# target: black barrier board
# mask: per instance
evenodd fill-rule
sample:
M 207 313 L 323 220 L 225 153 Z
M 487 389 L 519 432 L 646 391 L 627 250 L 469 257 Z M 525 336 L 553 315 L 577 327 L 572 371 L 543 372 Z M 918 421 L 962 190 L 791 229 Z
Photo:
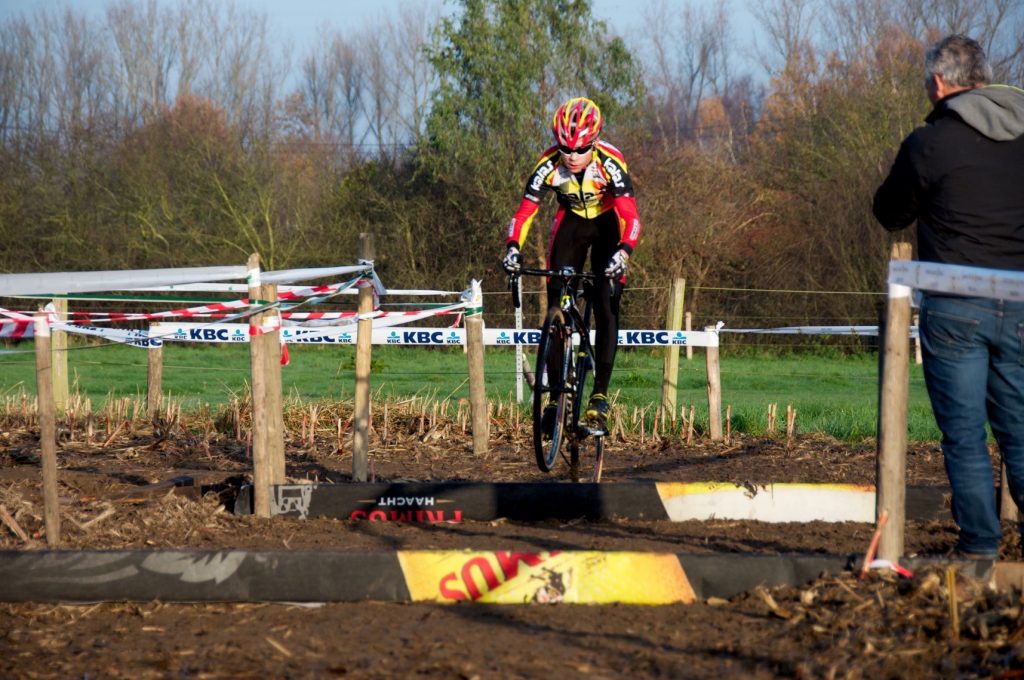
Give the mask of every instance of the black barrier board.
M 711 597 L 729 598 L 752 589 L 757 586 L 799 585 L 813 581 L 824 573 L 835 574 L 854 568 L 856 556 L 845 557 L 832 555 L 793 555 L 709 554 L 705 555 L 678 555 L 679 559 L 697 598 L 704 599 Z
M 326 517 L 375 521 L 395 521 L 425 523 L 456 522 L 467 520 L 486 521 L 502 518 L 523 521 L 563 520 L 583 518 L 593 520 L 618 518 L 629 519 L 665 520 L 668 516 L 654 484 L 630 483 L 613 484 L 505 483 L 376 483 L 279 485 L 271 488 L 271 514 L 295 517 Z M 236 512 L 251 513 L 251 487 L 245 487 L 236 504 Z
M 258 551 L 236 550 L 206 551 L 201 550 L 159 551 L 126 550 L 119 551 L 0 551 L 0 601 L 145 601 L 156 600 L 181 602 L 254 601 L 313 602 L 375 600 L 406 601 L 409 595 L 396 553 L 350 553 L 334 551 Z
M 607 484 L 581 483 L 510 482 L 494 483 L 470 482 L 414 483 L 394 482 L 390 483 L 347 483 L 278 485 L 271 488 L 271 514 L 291 517 L 325 517 L 373 521 L 394 521 L 424 523 L 457 522 L 466 520 L 487 521 L 503 518 L 518 521 L 568 520 L 581 518 L 597 521 L 617 519 L 638 520 L 665 520 L 670 518 L 660 497 L 655 482 L 622 482 Z M 906 517 L 910 520 L 925 521 L 949 519 L 948 487 L 907 487 Z M 234 505 L 236 514 L 252 514 L 252 487 L 243 486 Z
M 413 602 L 408 579 L 420 574 L 403 572 L 400 552 L 374 553 L 352 553 L 340 551 L 257 551 L 235 550 L 217 551 L 130 550 L 124 551 L 0 551 L 0 602 L 146 602 L 156 600 L 167 602 Z M 782 585 L 801 586 L 825 574 L 837 574 L 860 568 L 860 556 L 732 554 L 674 555 L 697 599 L 729 598 L 760 585 L 771 587 Z M 988 562 L 957 562 L 964 574 L 988 579 L 1001 568 L 1018 576 L 1021 564 Z M 914 570 L 937 565 L 947 567 L 951 561 L 932 558 L 907 558 L 902 564 Z M 433 551 L 440 557 L 460 551 Z

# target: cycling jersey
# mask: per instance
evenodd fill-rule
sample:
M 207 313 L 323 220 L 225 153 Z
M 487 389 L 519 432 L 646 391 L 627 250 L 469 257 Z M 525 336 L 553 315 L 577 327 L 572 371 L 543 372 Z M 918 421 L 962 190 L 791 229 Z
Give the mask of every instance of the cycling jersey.
M 603 140 L 594 144 L 592 160 L 582 172 L 574 174 L 559 162 L 559 150 L 555 145 L 544 152 L 528 179 L 522 201 L 509 226 L 505 244 L 521 247 L 527 236 L 544 194 L 551 189 L 555 191 L 560 209 L 553 223 L 556 230 L 566 210 L 586 219 L 594 219 L 610 210 L 615 210 L 619 228 L 619 247 L 631 254 L 636 244 L 641 230 L 632 184 L 624 158 L 617 148 Z

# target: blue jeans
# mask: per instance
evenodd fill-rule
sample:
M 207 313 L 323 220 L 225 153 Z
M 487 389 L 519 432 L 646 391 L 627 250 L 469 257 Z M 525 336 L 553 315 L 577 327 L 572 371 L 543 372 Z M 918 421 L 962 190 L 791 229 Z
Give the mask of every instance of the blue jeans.
M 998 555 L 1001 531 L 994 490 L 993 468 L 987 445 L 986 420 L 994 434 L 1006 467 L 1010 493 L 1018 506 L 1024 510 L 1024 302 L 981 298 L 960 297 L 925 293 L 921 304 L 920 329 L 926 385 L 938 426 L 941 431 L 945 467 L 952 489 L 952 514 L 960 529 L 957 550 L 994 557 Z

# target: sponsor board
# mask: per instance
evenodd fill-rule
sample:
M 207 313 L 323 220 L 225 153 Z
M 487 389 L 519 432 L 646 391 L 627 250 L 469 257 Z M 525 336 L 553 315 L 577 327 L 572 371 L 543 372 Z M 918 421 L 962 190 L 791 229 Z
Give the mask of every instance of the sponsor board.
M 769 522 L 806 522 L 813 521 L 846 522 L 874 522 L 876 499 L 875 486 L 842 484 L 791 484 L 741 485 L 726 483 L 671 483 L 657 482 L 656 487 L 671 521 L 719 519 L 754 520 Z
M 248 326 L 244 324 L 159 323 L 152 326 L 150 336 L 169 341 L 192 342 L 249 342 Z M 412 328 L 406 329 L 382 328 L 372 330 L 372 342 L 376 345 L 429 346 L 464 345 L 466 336 L 464 328 Z M 677 346 L 718 347 L 718 333 L 702 331 L 623 330 L 618 333 L 618 345 L 623 346 Z M 283 342 L 291 344 L 355 344 L 357 335 L 355 325 L 308 328 L 287 326 L 280 329 Z M 495 346 L 536 346 L 540 338 L 540 330 L 484 329 L 484 344 Z M 591 343 L 596 341 L 596 334 L 591 330 Z
M 694 591 L 677 557 L 671 554 L 628 552 L 560 552 L 398 551 L 398 557 L 412 600 L 442 603 L 475 602 L 510 604 L 537 603 L 605 603 L 658 604 L 689 603 L 695 600 Z

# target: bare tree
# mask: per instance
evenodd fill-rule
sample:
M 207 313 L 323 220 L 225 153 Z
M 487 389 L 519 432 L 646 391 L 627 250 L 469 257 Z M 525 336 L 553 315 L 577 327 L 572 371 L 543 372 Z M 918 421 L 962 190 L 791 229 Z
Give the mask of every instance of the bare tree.
M 107 7 L 107 22 L 116 50 L 119 97 L 122 106 L 121 119 L 135 125 L 151 121 L 158 111 L 171 103 L 171 84 L 177 56 L 177 37 L 170 12 L 161 8 L 157 0 L 122 0 Z
M 819 6 L 816 0 L 752 0 L 751 11 L 764 30 L 768 45 L 757 49 L 766 73 L 774 77 L 790 69 L 806 70 L 813 60 L 812 40 L 817 31 L 817 10 Z
M 681 6 L 666 4 L 648 5 L 645 15 L 646 30 L 644 44 L 650 53 L 645 55 L 648 66 L 648 90 L 656 104 L 651 109 L 657 134 L 666 146 L 677 146 L 683 139 L 695 137 L 701 105 L 705 98 L 721 95 L 729 86 L 729 50 L 731 31 L 728 0 L 717 0 L 713 6 L 699 5 L 687 2 Z
M 317 143 L 331 143 L 336 145 L 347 158 L 352 158 L 355 152 L 356 127 L 360 111 L 360 104 L 363 88 L 363 66 L 352 43 L 337 32 L 324 27 L 321 31 L 320 41 L 312 53 L 304 59 L 302 67 L 302 81 L 296 96 L 299 103 L 297 114 L 300 120 L 299 134 Z

